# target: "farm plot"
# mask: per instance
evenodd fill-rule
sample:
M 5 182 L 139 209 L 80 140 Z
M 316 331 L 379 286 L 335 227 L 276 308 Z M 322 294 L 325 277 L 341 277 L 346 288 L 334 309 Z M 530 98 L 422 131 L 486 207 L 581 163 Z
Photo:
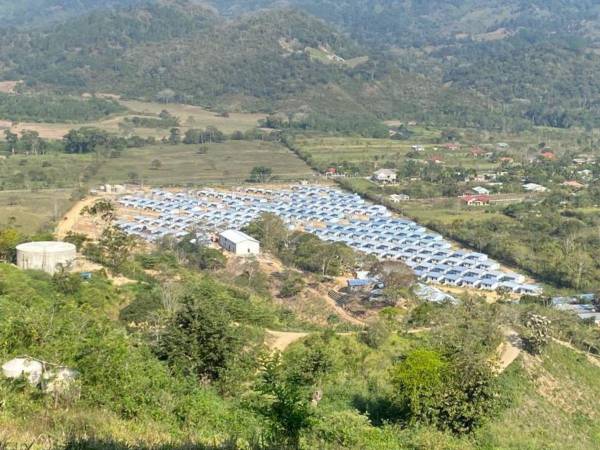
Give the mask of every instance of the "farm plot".
M 57 220 L 70 208 L 73 203 L 71 197 L 72 191 L 68 189 L 52 189 L 54 190 L 32 191 L 0 191 L 0 226 L 9 225 L 18 229 L 27 234 L 50 229 L 53 223 Z
M 137 149 L 129 149 L 119 158 L 107 160 L 92 180 L 97 183 L 123 183 L 140 181 L 149 185 L 182 185 L 212 183 L 220 183 L 225 184 L 242 183 L 247 180 L 253 167 L 264 166 L 273 169 L 273 180 L 295 180 L 313 177 L 309 167 L 286 148 L 274 143 L 258 141 L 229 141 L 224 143 L 204 146 L 206 153 L 199 152 L 200 145 L 159 145 Z

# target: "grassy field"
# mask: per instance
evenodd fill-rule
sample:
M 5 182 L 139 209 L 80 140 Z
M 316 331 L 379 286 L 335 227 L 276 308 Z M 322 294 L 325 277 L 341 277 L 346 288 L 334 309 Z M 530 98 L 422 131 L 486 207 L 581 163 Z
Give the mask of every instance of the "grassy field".
M 600 394 L 600 384 L 597 380 L 600 373 L 600 368 L 592 365 L 583 357 L 563 347 L 553 344 L 547 350 L 546 355 L 542 358 L 525 355 L 503 377 L 506 391 L 512 393 L 514 405 L 480 430 L 477 434 L 477 442 L 481 444 L 480 448 L 515 449 L 597 449 L 600 441 L 599 411 L 597 399 Z
M 53 222 L 60 217 L 72 206 L 73 202 L 71 199 L 72 190 L 68 189 L 52 189 L 54 190 L 32 191 L 0 191 L 0 227 L 7 225 L 13 226 L 25 233 L 33 233 L 51 228 Z
M 342 162 L 347 162 L 359 165 L 363 163 L 367 163 L 375 160 L 384 161 L 400 162 L 410 150 L 411 144 L 402 141 L 379 139 L 358 138 L 350 137 L 332 137 L 302 138 L 300 137 L 295 140 L 300 149 L 307 153 L 318 167 L 322 168 Z
M 106 160 L 92 181 L 96 183 L 123 183 L 140 178 L 146 185 L 178 185 L 212 183 L 234 184 L 245 182 L 254 166 L 266 166 L 272 168 L 274 180 L 293 180 L 313 177 L 312 173 L 306 164 L 285 148 L 275 143 L 256 141 L 229 141 L 224 143 L 209 145 L 207 154 L 198 154 L 198 145 L 160 145 L 138 149 L 128 149 L 120 158 Z M 151 162 L 158 159 L 161 163 L 160 169 L 151 169 Z
M 300 150 L 310 157 L 313 164 L 321 170 L 344 163 L 352 164 L 359 167 L 362 173 L 367 173 L 378 167 L 393 167 L 401 163 L 414 145 L 422 145 L 425 150 L 414 157 L 426 162 L 434 157 L 441 159 L 446 166 L 460 166 L 486 172 L 496 168 L 500 165 L 485 158 L 471 156 L 471 150 L 475 145 L 486 151 L 498 150 L 497 143 L 508 143 L 506 154 L 513 157 L 518 161 L 528 156 L 535 156 L 539 151 L 539 146 L 543 143 L 559 154 L 565 151 L 584 151 L 589 143 L 581 129 L 564 130 L 540 128 L 518 134 L 493 133 L 467 129 L 455 130 L 460 147 L 454 151 L 444 147 L 444 140 L 439 129 L 416 126 L 409 128 L 412 134 L 408 140 L 372 139 L 356 137 L 330 137 L 309 135 L 296 137 L 296 143 Z M 396 121 L 387 121 L 388 126 L 396 127 L 401 124 Z
M 119 125 L 126 117 L 143 116 L 157 117 L 162 110 L 167 110 L 174 116 L 180 119 L 182 133 L 191 128 L 205 128 L 209 126 L 213 126 L 226 133 L 231 133 L 238 130 L 245 131 L 256 127 L 260 119 L 264 118 L 265 114 L 241 113 L 230 113 L 228 118 L 214 112 L 195 106 L 176 104 L 166 104 L 128 100 L 119 100 L 119 102 L 129 110 L 127 113 L 114 116 L 104 120 L 86 123 L 73 124 L 69 123 L 36 123 L 24 122 L 13 124 L 12 131 L 20 133 L 24 130 L 31 130 L 36 131 L 43 137 L 49 139 L 61 139 L 70 129 L 84 127 L 96 127 L 118 135 L 124 132 Z M 134 128 L 132 132 L 143 137 L 153 137 L 160 139 L 168 134 L 168 129 L 140 128 Z M 4 118 L 0 117 L 0 122 Z
M 53 152 L 45 155 L 30 156 L 16 155 L 0 161 L 0 188 L 4 190 L 53 188 L 70 188 L 78 186 L 85 169 L 94 161 L 94 155 L 77 155 L 58 153 Z

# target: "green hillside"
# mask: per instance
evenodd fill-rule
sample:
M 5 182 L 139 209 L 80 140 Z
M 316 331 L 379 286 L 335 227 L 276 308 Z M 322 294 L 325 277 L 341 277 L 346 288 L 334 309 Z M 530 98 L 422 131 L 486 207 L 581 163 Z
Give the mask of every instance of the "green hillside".
M 135 448 L 252 450 L 297 449 L 395 450 L 401 448 L 455 449 L 512 448 L 595 449 L 600 435 L 597 380 L 600 367 L 580 352 L 555 342 L 543 348 L 540 356 L 523 352 L 501 375 L 495 375 L 490 366 L 501 340 L 500 326 L 519 326 L 517 317 L 530 310 L 551 315 L 576 343 L 595 334 L 593 329 L 544 308 L 512 305 L 489 305 L 472 299 L 461 306 L 421 304 L 408 313 L 390 308 L 363 333 L 334 334 L 334 329 L 299 321 L 287 307 L 275 301 L 259 287 L 274 280 L 258 277 L 253 283 L 224 269 L 201 273 L 181 259 L 186 247 L 180 247 L 178 256 L 168 249 L 132 258 L 119 256 L 119 266 L 141 282 L 116 287 L 99 272 L 87 282 L 74 275 L 23 272 L 8 264 L 0 264 L 0 358 L 4 361 L 24 354 L 78 370 L 79 378 L 73 388 L 50 396 L 24 382 L 1 380 L 0 444 L 8 448 L 20 445 L 35 449 L 116 449 Z M 265 329 L 312 330 L 311 334 L 288 348 L 280 358 L 270 358 Z M 418 327 L 426 323 L 433 328 L 425 333 L 406 334 L 407 327 Z M 141 270 L 152 267 L 153 277 Z M 561 336 L 555 326 L 552 335 Z

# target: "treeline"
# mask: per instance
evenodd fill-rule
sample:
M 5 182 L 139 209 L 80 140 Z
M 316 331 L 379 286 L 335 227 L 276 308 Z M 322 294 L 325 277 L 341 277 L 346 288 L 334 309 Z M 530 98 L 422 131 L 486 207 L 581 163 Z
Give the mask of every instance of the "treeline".
M 275 115 L 270 115 L 260 123 L 262 126 L 275 129 L 310 130 L 325 132 L 376 138 L 385 138 L 389 137 L 389 131 L 387 126 L 373 115 L 366 112 L 361 113 L 341 112 L 334 115 L 330 115 L 319 112 L 315 112 L 307 114 L 300 114 L 298 117 L 288 118 L 281 114 Z
M 167 128 L 176 127 L 180 126 L 180 122 L 178 118 L 170 114 L 167 110 L 164 110 L 159 113 L 159 118 L 154 117 L 136 116 L 131 118 L 127 117 L 124 121 L 125 124 L 130 124 L 134 127 L 141 128 Z
M 55 123 L 92 121 L 102 119 L 113 114 L 126 111 L 126 109 L 116 101 L 94 97 L 86 99 L 61 95 L 39 94 L 10 94 L 0 93 L 0 119 L 15 121 L 46 122 Z

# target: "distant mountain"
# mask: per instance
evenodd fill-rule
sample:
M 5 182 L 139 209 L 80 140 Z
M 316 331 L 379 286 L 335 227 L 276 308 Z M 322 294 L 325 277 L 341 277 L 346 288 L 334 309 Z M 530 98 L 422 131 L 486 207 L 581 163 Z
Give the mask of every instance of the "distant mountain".
M 201 3 L 182 0 L 165 0 L 141 3 L 125 0 L 125 7 L 101 6 L 89 0 L 66 9 L 72 17 L 44 27 L 24 27 L 19 30 L 0 28 L 0 78 L 26 80 L 30 86 L 46 86 L 78 91 L 110 91 L 133 97 L 174 100 L 218 108 L 280 112 L 298 126 L 340 128 L 349 131 L 389 118 L 442 124 L 516 130 L 536 124 L 563 127 L 574 125 L 600 126 L 600 83 L 595 75 L 600 72 L 600 8 L 595 0 L 435 0 L 423 1 L 393 0 L 216 0 Z
M 543 34 L 567 33 L 571 35 L 584 35 L 596 39 L 600 37 L 600 4 L 593 0 L 387 0 L 209 0 L 212 4 L 224 14 L 235 15 L 245 12 L 285 5 L 294 7 L 341 26 L 351 32 L 354 37 L 384 45 L 417 46 L 463 41 L 467 39 L 490 40 L 508 36 L 521 30 L 534 30 Z
M 42 25 L 55 22 L 103 8 L 121 7 L 141 2 L 138 0 L 0 0 L 0 27 Z

